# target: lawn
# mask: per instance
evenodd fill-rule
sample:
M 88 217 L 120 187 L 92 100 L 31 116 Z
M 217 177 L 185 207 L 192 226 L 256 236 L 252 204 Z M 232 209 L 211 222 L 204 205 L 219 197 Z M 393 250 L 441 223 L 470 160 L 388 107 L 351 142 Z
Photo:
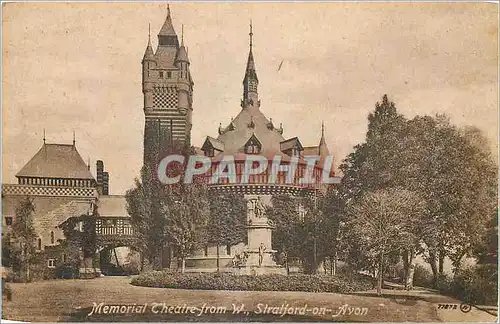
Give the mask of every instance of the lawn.
M 181 290 L 175 289 L 138 287 L 130 285 L 130 277 L 103 277 L 89 280 L 55 280 L 24 284 L 10 284 L 13 291 L 13 301 L 4 302 L 2 318 L 13 320 L 34 321 L 216 321 L 352 321 L 360 322 L 407 321 L 439 321 L 435 305 L 426 301 L 404 298 L 384 298 L 361 295 L 350 295 L 327 293 L 283 292 L 227 291 Z M 93 303 L 102 304 L 101 313 L 106 305 L 128 305 L 134 306 L 148 305 L 141 314 L 100 314 L 87 316 L 92 310 Z M 233 303 L 240 307 L 244 304 L 242 312 L 233 314 Z M 294 309 L 296 314 L 281 316 L 283 309 L 293 312 Z M 345 312 L 333 317 L 343 305 Z M 164 314 L 160 314 L 163 303 L 167 306 Z M 366 308 L 366 315 L 362 315 L 362 308 Z M 184 313 L 175 315 L 176 310 Z M 315 310 L 322 314 L 313 314 Z M 155 314 L 152 310 L 160 312 Z

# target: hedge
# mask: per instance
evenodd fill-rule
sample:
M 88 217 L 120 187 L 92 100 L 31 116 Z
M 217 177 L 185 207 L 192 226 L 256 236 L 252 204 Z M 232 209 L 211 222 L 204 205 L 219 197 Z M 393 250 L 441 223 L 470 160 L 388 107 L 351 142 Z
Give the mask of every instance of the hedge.
M 194 290 L 218 290 L 287 291 L 324 292 L 347 293 L 355 291 L 360 291 L 372 289 L 372 279 L 361 275 L 339 275 L 334 277 L 325 275 L 292 275 L 288 276 L 282 275 L 261 275 L 257 276 L 241 275 L 237 275 L 226 273 L 187 273 L 183 274 L 164 271 L 155 271 L 142 274 L 132 279 L 132 285 L 161 288 L 193 289 Z

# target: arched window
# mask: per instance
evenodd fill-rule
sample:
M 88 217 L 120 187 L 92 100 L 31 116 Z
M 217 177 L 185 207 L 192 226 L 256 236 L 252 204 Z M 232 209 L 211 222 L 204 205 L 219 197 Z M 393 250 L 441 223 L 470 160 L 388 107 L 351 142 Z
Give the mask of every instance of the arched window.
M 51 239 L 50 237 L 51 241 L 51 244 L 54 244 L 55 242 L 54 232 L 52 231 L 51 231 L 50 235 Z

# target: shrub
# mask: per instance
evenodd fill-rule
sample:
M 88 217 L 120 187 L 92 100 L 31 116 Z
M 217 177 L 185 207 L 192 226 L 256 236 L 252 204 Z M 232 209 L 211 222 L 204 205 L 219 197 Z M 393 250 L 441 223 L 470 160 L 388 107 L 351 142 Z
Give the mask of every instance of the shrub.
M 498 274 L 496 264 L 491 264 L 493 265 L 473 266 L 459 271 L 452 282 L 450 289 L 450 293 L 459 298 L 464 302 L 475 304 L 480 304 L 497 305 L 498 293 L 497 278 Z
M 414 286 L 418 286 L 422 287 L 433 288 L 433 277 L 432 272 L 425 267 L 419 264 L 417 264 L 416 266 L 415 264 L 414 274 L 414 278 L 413 280 Z
M 77 267 L 67 264 L 63 264 L 58 266 L 57 266 L 55 270 L 55 277 L 59 279 L 71 279 L 78 278 L 79 276 L 79 270 Z
M 263 275 L 257 276 L 209 273 L 189 273 L 183 274 L 160 271 L 154 271 L 139 275 L 132 280 L 132 284 L 139 286 L 186 289 L 221 290 L 243 290 L 266 291 L 294 291 L 317 292 L 327 292 L 346 293 L 363 290 L 367 290 L 371 288 L 371 279 L 356 274 L 349 277 L 344 275 L 340 275 L 333 277 L 325 275 L 292 275 L 288 276 L 282 275 Z

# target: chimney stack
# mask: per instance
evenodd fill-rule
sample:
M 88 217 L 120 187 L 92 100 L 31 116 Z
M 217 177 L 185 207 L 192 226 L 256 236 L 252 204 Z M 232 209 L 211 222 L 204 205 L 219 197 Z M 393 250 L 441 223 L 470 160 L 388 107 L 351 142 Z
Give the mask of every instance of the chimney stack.
M 102 195 L 109 195 L 109 173 L 107 172 L 103 172 L 102 185 Z
M 103 195 L 103 182 L 104 168 L 104 164 L 102 160 L 97 160 L 96 165 L 96 173 L 97 187 L 98 193 L 99 195 Z

